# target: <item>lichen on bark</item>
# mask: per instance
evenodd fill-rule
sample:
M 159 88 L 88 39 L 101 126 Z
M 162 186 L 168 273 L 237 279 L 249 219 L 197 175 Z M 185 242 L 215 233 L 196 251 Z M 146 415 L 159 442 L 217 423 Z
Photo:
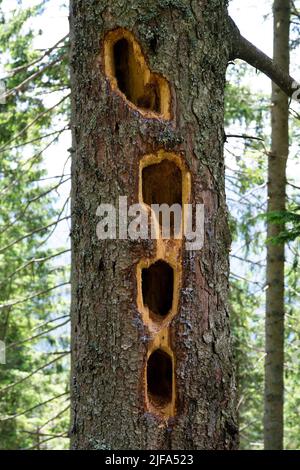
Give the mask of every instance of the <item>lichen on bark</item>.
M 237 446 L 237 432 L 235 402 L 235 386 L 230 343 L 229 311 L 227 303 L 228 283 L 228 252 L 230 243 L 224 187 L 223 132 L 225 74 L 230 48 L 227 35 L 226 1 L 150 0 L 101 1 L 72 0 L 70 13 L 71 27 L 72 128 L 74 153 L 72 172 L 72 448 L 77 449 L 230 449 Z M 127 195 L 129 204 L 138 202 L 139 178 L 139 163 L 145 155 L 154 154 L 162 149 L 182 156 L 191 174 L 192 186 L 191 196 L 193 204 L 205 204 L 205 240 L 203 249 L 198 252 L 182 251 L 182 282 L 178 311 L 170 326 L 172 349 L 175 356 L 176 392 L 176 416 L 166 421 L 148 410 L 144 401 L 143 380 L 150 334 L 137 307 L 136 267 L 141 258 L 152 258 L 155 252 L 155 240 L 115 240 L 99 241 L 96 236 L 96 208 L 102 202 L 115 203 L 120 195 Z M 147 118 L 130 107 L 121 96 L 113 91 L 105 74 L 103 55 L 103 41 L 106 33 L 116 28 L 126 28 L 135 36 L 142 48 L 152 72 L 162 74 L 171 84 L 172 120 Z

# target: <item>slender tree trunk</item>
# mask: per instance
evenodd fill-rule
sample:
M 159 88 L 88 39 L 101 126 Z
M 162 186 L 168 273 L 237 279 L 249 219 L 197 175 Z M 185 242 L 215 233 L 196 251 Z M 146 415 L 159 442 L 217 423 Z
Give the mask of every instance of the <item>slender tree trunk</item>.
M 283 415 L 284 393 L 284 261 L 284 244 L 276 245 L 269 243 L 267 247 L 267 284 L 268 288 L 266 292 L 266 326 L 265 394 L 264 433 L 265 449 L 274 450 L 283 448 Z M 288 105 L 288 97 L 273 83 L 272 88 L 272 144 L 268 162 L 268 212 L 285 211 L 286 195 L 286 166 L 289 148 Z M 274 23 L 274 60 L 287 74 L 289 71 L 289 39 L 290 17 L 290 0 L 275 0 L 273 5 Z M 268 222 L 267 233 L 268 238 L 275 237 L 285 228 Z
M 237 446 L 235 387 L 230 343 L 229 314 L 227 302 L 229 265 L 228 254 L 230 243 L 224 189 L 223 132 L 225 73 L 229 55 L 229 36 L 225 0 L 203 1 L 130 0 L 104 1 L 70 0 L 71 41 L 73 161 L 72 218 L 72 449 L 231 449 Z M 96 235 L 98 204 L 103 203 L 117 204 L 119 196 L 128 196 L 128 204 L 157 202 L 205 204 L 205 237 L 203 250 L 188 251 L 183 240 L 99 240 Z M 117 229 L 125 223 L 122 219 Z

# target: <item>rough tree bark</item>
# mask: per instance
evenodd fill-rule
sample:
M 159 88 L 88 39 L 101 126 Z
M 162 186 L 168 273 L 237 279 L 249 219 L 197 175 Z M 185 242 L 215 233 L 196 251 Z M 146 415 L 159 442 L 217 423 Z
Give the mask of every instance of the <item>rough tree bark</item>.
M 265 327 L 266 333 L 265 384 L 264 437 L 265 449 L 274 450 L 279 450 L 283 448 L 283 415 L 284 393 L 284 277 L 285 248 L 284 244 L 276 245 L 269 243 L 267 247 L 267 264 L 266 283 L 268 287 L 266 294 L 266 320 Z M 279 211 L 284 211 L 286 202 L 286 166 L 289 149 L 289 124 L 288 97 L 278 86 L 272 83 L 272 106 L 271 110 L 272 122 L 272 140 L 271 151 L 268 158 L 268 212 Z M 285 73 L 289 74 L 289 40 L 290 18 L 290 0 L 275 0 L 273 5 L 274 23 L 274 61 Z M 285 228 L 267 221 L 267 238 L 276 237 Z
M 236 449 L 238 439 L 235 403 L 235 386 L 230 345 L 229 314 L 227 302 L 229 236 L 224 189 L 223 132 L 225 73 L 231 50 L 225 0 L 198 1 L 134 0 L 102 1 L 72 0 L 70 14 L 72 54 L 71 58 L 72 80 L 73 180 L 72 201 L 73 298 L 72 305 L 72 449 Z M 157 180 L 157 184 L 142 191 L 142 198 L 152 200 L 171 177 L 173 182 L 158 198 L 175 200 L 178 178 L 192 182 L 189 190 L 179 189 L 180 202 L 205 203 L 205 241 L 202 251 L 186 251 L 183 244 L 174 248 L 166 245 L 165 261 L 176 255 L 176 260 L 170 263 L 174 277 L 168 275 L 168 267 L 162 263 L 147 271 L 146 267 L 157 259 L 158 241 L 100 240 L 96 237 L 97 207 L 101 202 L 116 204 L 118 196 L 128 196 L 128 204 L 138 203 L 142 185 Z M 172 279 L 179 296 L 163 320 L 157 318 L 156 308 L 161 308 L 156 297 Z M 141 291 L 147 288 L 156 290 L 143 299 L 146 306 L 157 303 L 151 320 L 141 299 Z M 172 163 L 144 173 L 141 181 L 141 168 L 150 162 L 154 165 L 164 160 Z M 148 82 L 142 97 L 140 76 L 148 73 Z M 164 282 L 155 284 L 156 275 L 163 277 Z M 143 259 L 145 269 L 141 273 L 138 268 Z M 130 65 L 127 71 L 124 56 Z
M 73 159 L 72 174 L 72 448 L 78 449 L 236 449 L 238 438 L 235 403 L 235 386 L 230 345 L 229 316 L 227 304 L 230 236 L 228 229 L 224 188 L 223 131 L 225 71 L 229 60 L 240 57 L 267 74 L 287 95 L 297 97 L 295 80 L 241 36 L 237 27 L 227 15 L 226 0 L 148 0 L 89 1 L 70 0 Z M 136 203 L 203 203 L 205 207 L 205 234 L 203 250 L 194 252 L 186 251 L 184 243 L 176 240 L 98 240 L 96 236 L 97 208 L 100 203 L 117 203 L 118 196 L 127 196 L 129 204 Z M 119 228 L 124 231 L 124 220 L 119 220 Z

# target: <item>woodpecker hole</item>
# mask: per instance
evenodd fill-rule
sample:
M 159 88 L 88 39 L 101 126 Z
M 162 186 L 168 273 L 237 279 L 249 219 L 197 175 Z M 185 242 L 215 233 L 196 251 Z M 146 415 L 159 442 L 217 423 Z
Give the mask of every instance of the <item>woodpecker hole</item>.
M 173 368 L 172 359 L 169 354 L 160 349 L 156 349 L 149 357 L 147 365 L 147 392 L 149 401 L 157 408 L 162 408 L 172 402 L 173 388 Z
M 179 167 L 172 161 L 165 159 L 159 163 L 150 165 L 144 168 L 142 173 L 143 195 L 143 199 L 144 203 L 150 206 L 153 204 L 166 204 L 170 207 L 174 204 L 178 204 L 182 207 L 182 173 Z M 170 211 L 170 235 L 174 236 L 174 212 Z M 161 227 L 163 223 L 162 212 L 159 212 L 159 223 Z M 165 223 L 169 223 L 167 219 Z
M 105 45 L 105 63 L 106 73 L 117 88 L 126 98 L 132 105 L 150 117 L 158 116 L 166 119 L 170 119 L 170 106 L 171 98 L 169 85 L 166 79 L 159 74 L 151 72 L 146 62 L 143 54 L 139 45 L 132 34 L 125 30 L 118 30 L 108 33 Z
M 127 39 L 123 38 L 115 43 L 114 48 L 114 64 L 117 83 L 121 92 L 125 94 L 126 98 L 138 107 L 153 111 L 157 113 L 161 113 L 159 90 L 158 84 L 154 81 L 147 83 L 144 87 L 144 77 L 140 66 L 134 55 L 132 44 Z
M 172 308 L 173 301 L 174 281 L 174 270 L 169 264 L 161 260 L 159 260 L 153 264 L 148 268 L 144 268 L 142 271 L 142 293 L 144 305 L 148 306 L 152 319 L 159 320 L 164 317 L 166 317 Z

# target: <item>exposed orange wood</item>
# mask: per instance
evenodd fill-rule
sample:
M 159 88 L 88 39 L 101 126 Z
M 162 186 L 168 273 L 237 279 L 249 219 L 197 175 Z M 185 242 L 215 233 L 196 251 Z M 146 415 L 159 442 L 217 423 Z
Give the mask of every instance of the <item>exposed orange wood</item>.
M 140 45 L 132 33 L 127 30 L 119 27 L 118 29 L 108 32 L 104 40 L 104 57 L 105 73 L 109 80 L 112 89 L 122 97 L 130 107 L 139 112 L 146 118 L 158 118 L 167 120 L 171 120 L 171 95 L 170 86 L 168 82 L 161 74 L 152 72 L 147 63 Z M 118 45 L 118 42 L 123 40 L 127 41 L 128 53 L 128 59 L 126 62 L 126 70 L 124 70 L 124 74 L 126 73 L 127 92 L 121 91 L 118 83 L 115 56 L 115 49 Z
M 139 203 L 143 206 L 145 211 L 151 212 L 151 208 L 144 203 L 143 198 L 143 169 L 151 165 L 158 164 L 164 160 L 172 161 L 181 171 L 182 198 L 181 204 L 183 211 L 183 217 L 181 227 L 181 239 L 172 238 L 168 239 L 162 239 L 159 223 L 153 212 L 157 236 L 156 247 L 156 253 L 154 257 L 150 259 L 141 259 L 137 266 L 137 305 L 143 319 L 144 324 L 148 327 L 149 332 L 151 336 L 151 341 L 147 355 L 147 361 L 144 373 L 144 379 L 145 401 L 147 409 L 165 420 L 176 415 L 176 393 L 175 364 L 176 360 L 170 343 L 169 328 L 170 323 L 178 311 L 179 299 L 182 281 L 182 259 L 183 235 L 185 220 L 184 205 L 189 203 L 191 195 L 191 176 L 187 169 L 182 156 L 174 153 L 159 150 L 157 153 L 144 156 L 140 162 L 139 185 Z M 148 306 L 144 305 L 142 287 L 142 273 L 143 269 L 148 268 L 154 263 L 162 259 L 172 267 L 174 274 L 173 297 L 172 306 L 167 315 L 161 317 L 150 312 Z M 148 393 L 147 374 L 147 366 L 149 358 L 155 350 L 161 350 L 168 354 L 172 361 L 172 399 L 167 403 L 160 405 L 152 400 Z

